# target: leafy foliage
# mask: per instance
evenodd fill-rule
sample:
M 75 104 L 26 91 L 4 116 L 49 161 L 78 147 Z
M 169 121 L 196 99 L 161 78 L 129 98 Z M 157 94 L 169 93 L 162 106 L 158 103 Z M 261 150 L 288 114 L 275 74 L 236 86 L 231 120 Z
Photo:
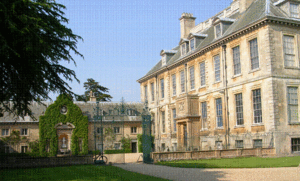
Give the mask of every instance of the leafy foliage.
M 71 87 L 60 76 L 71 82 L 74 78 L 79 83 L 74 71 L 67 68 L 59 64 L 60 61 L 72 62 L 76 65 L 75 61 L 70 54 L 71 49 L 77 55 L 84 57 L 76 49 L 77 40 L 83 40 L 80 36 L 73 34 L 72 30 L 63 25 L 69 22 L 65 17 L 62 10 L 66 7 L 57 3 L 53 0 L 5 0 L 0 2 L 0 23 L 1 27 L 0 32 L 0 57 L 1 61 L 0 66 L 0 113 L 4 111 L 10 112 L 18 116 L 32 115 L 30 108 L 30 101 L 35 101 L 40 103 L 44 99 L 51 99 L 48 95 L 49 92 L 53 92 L 66 93 L 72 95 L 76 95 L 71 91 Z M 12 105 L 8 105 L 8 101 L 12 101 Z
M 130 148 L 131 139 L 130 138 L 127 134 L 127 138 L 123 137 L 120 141 L 122 144 L 122 149 L 127 150 L 131 149 Z
M 20 132 L 15 130 L 13 130 L 10 135 L 10 136 L 2 138 L 2 141 L 7 145 L 13 145 L 17 144 L 21 142 Z
M 108 94 L 106 94 L 109 90 L 109 89 L 103 86 L 99 85 L 99 82 L 96 82 L 94 79 L 91 78 L 87 79 L 87 82 L 84 82 L 85 92 L 83 95 L 80 95 L 76 97 L 77 101 L 89 101 L 90 97 L 90 92 L 92 91 L 94 95 L 95 96 L 97 101 L 111 101 L 112 97 Z
M 138 146 L 138 152 L 141 153 L 143 152 L 142 135 L 143 134 L 137 134 Z M 154 143 L 154 137 L 155 136 L 151 135 L 151 142 L 152 140 L 151 145 L 152 143 L 151 147 Z
M 72 131 L 71 144 L 71 151 L 73 155 L 84 154 L 88 154 L 88 120 L 87 116 L 83 116 L 81 109 L 73 103 L 72 99 L 69 95 L 63 94 L 58 96 L 55 102 L 48 107 L 46 111 L 44 116 L 40 116 L 39 129 L 40 142 L 39 147 L 41 157 L 42 156 L 56 156 L 58 149 L 58 137 L 57 137 L 55 125 L 59 123 L 65 124 L 68 122 L 73 124 L 76 128 Z M 61 114 L 60 110 L 62 106 L 66 106 L 68 110 L 66 114 Z M 79 154 L 79 145 L 78 140 L 80 137 L 82 140 L 82 150 Z M 47 141 L 49 141 L 50 150 L 48 154 L 46 151 Z
M 104 154 L 117 154 L 126 153 L 130 153 L 133 151 L 130 149 L 123 149 L 119 150 L 104 150 Z

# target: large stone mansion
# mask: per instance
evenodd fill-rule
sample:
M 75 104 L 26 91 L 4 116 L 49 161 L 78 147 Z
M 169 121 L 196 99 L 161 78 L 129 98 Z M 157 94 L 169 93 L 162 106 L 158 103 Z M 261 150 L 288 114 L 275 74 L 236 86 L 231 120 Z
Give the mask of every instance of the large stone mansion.
M 300 120 L 299 116 L 300 74 L 300 0 L 234 0 L 229 7 L 218 13 L 214 16 L 195 26 L 195 17 L 188 13 L 183 13 L 180 19 L 181 36 L 178 45 L 171 49 L 165 49 L 160 52 L 161 59 L 151 70 L 138 80 L 140 84 L 142 101 L 148 101 L 153 118 L 153 133 L 155 137 L 155 151 L 201 150 L 270 147 L 275 148 L 277 155 L 300 153 Z

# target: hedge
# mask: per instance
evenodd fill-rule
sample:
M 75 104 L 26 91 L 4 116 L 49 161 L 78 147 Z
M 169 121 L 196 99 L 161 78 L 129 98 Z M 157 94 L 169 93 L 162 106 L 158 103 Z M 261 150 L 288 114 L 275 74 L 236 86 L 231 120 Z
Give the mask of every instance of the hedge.
M 132 153 L 132 150 L 130 149 L 127 149 L 123 150 L 104 150 L 104 154 L 115 154 L 128 153 Z

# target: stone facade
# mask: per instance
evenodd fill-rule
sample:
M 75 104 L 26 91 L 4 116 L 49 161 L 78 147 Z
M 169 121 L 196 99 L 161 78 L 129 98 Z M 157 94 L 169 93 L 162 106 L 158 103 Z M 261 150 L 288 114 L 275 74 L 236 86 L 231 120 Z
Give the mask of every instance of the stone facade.
M 155 137 L 156 151 L 199 150 L 207 150 L 263 147 L 264 148 L 275 148 L 277 155 L 287 155 L 299 153 L 300 149 L 300 120 L 299 116 L 300 74 L 300 14 L 300 1 L 279 1 L 275 2 L 268 0 L 234 0 L 229 7 L 208 20 L 193 27 L 181 27 L 181 31 L 189 29 L 190 32 L 187 37 L 182 36 L 178 46 L 172 49 L 176 53 L 165 62 L 161 61 L 144 76 L 138 80 L 141 87 L 141 101 L 148 101 L 154 119 L 153 124 L 153 133 Z M 290 17 L 292 9 L 285 9 L 293 2 L 298 8 L 298 17 Z M 180 21 L 185 18 L 186 14 L 182 15 Z
M 142 122 L 141 114 L 143 110 L 143 105 L 140 103 L 126 103 L 126 111 L 125 116 L 120 115 L 118 111 L 118 107 L 121 103 L 114 103 L 107 102 L 103 103 L 99 103 L 100 110 L 99 114 L 103 116 L 103 134 L 109 127 L 112 132 L 113 133 L 104 137 L 104 150 L 111 149 L 121 149 L 122 145 L 120 141 L 123 137 L 131 139 L 131 148 L 134 153 L 138 151 L 137 147 L 138 143 L 137 139 L 137 135 L 142 133 L 141 121 Z M 21 141 L 13 145 L 0 145 L 0 152 L 12 153 L 15 152 L 25 152 L 30 151 L 29 142 L 38 141 L 39 139 L 39 117 L 44 114 L 48 106 L 54 103 L 51 102 L 43 102 L 46 106 L 35 103 L 31 103 L 31 109 L 36 120 L 34 120 L 28 116 L 24 118 L 14 116 L 4 112 L 4 116 L 0 118 L 0 140 L 11 135 L 13 131 L 19 131 L 20 135 Z M 96 102 L 74 102 L 81 110 L 83 114 L 87 116 L 89 121 L 88 126 L 88 147 L 89 151 L 95 151 L 95 137 L 94 133 L 96 133 L 96 149 L 99 150 L 100 146 L 101 135 L 98 129 L 101 129 L 101 125 L 99 119 L 95 122 L 93 118 L 95 113 L 94 109 L 96 106 Z M 59 148 L 64 144 L 66 145 L 66 149 L 70 151 L 72 130 L 74 129 L 74 125 L 66 123 L 68 124 L 58 124 L 54 126 L 57 130 L 58 140 L 65 140 L 58 143 Z M 112 134 L 114 138 L 111 138 Z

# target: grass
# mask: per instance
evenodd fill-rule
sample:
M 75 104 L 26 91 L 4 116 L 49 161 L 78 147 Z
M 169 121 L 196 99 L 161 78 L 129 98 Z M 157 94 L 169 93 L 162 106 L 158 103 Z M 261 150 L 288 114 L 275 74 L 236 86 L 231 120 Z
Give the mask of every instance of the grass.
M 132 181 L 165 180 L 163 179 L 132 172 L 124 170 L 120 168 L 112 166 L 107 166 L 85 165 L 78 166 L 55 167 L 47 168 L 38 168 L 24 169 L 4 170 L 0 170 L 1 179 L 0 180 L 3 181 L 9 180 L 36 181 L 44 180 L 51 181 L 91 181 L 95 180 L 99 181 L 116 181 L 125 180 Z
M 174 167 L 191 168 L 260 168 L 281 167 L 295 167 L 299 166 L 300 162 L 300 156 L 296 156 L 295 157 L 291 157 L 269 158 L 254 157 L 232 158 L 212 159 L 194 160 L 190 160 L 170 161 L 166 161 L 155 163 L 158 165 L 162 165 Z

